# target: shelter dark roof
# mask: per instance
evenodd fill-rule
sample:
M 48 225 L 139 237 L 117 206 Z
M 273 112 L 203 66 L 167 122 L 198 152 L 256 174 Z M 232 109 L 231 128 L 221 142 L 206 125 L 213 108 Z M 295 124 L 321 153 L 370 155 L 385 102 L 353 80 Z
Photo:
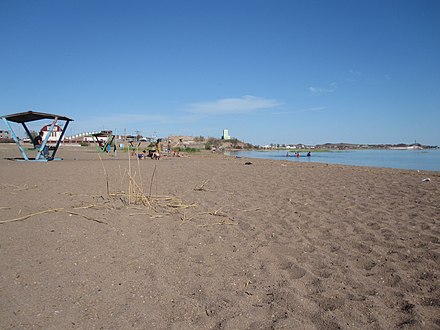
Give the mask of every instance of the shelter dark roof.
M 74 120 L 67 117 L 54 114 L 43 113 L 39 112 L 29 111 L 25 112 L 13 114 L 2 116 L 3 117 L 10 121 L 18 123 L 22 123 L 39 120 L 46 119 L 55 119 L 56 117 L 60 120 L 68 121 L 72 121 Z

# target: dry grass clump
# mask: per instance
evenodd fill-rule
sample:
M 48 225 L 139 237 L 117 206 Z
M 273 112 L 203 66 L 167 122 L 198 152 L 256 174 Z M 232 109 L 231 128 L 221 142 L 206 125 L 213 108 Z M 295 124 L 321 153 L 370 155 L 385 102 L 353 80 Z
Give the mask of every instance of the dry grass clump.
M 99 154 L 98 154 L 102 164 L 105 178 L 106 178 L 106 189 L 108 198 L 120 200 L 126 206 L 132 208 L 138 206 L 144 207 L 152 210 L 158 212 L 161 210 L 166 213 L 173 209 L 184 209 L 197 206 L 193 203 L 189 204 L 184 204 L 179 198 L 172 196 L 159 196 L 153 194 L 153 187 L 156 183 L 156 192 L 157 190 L 157 184 L 156 165 L 154 168 L 149 182 L 148 189 L 145 187 L 139 159 L 137 157 L 137 166 L 132 166 L 132 161 L 129 152 L 128 155 L 128 168 L 123 170 L 119 167 L 119 173 L 120 189 L 115 192 L 111 191 L 107 172 Z M 138 215 L 141 213 L 131 214 L 132 215 Z

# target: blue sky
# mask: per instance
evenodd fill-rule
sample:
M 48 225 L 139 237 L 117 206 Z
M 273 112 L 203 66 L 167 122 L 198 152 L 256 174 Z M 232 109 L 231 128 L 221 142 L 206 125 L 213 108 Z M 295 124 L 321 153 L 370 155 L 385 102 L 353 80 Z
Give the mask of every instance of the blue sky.
M 140 131 L 145 136 L 191 135 L 220 137 L 223 129 L 228 129 L 231 136 L 253 144 L 286 143 L 316 144 L 330 142 L 375 143 L 411 143 L 415 140 L 423 144 L 440 145 L 440 1 L 416 0 L 345 0 L 325 1 L 265 0 L 191 0 L 183 1 L 41 0 L 29 1 L 1 0 L 0 8 L 0 115 L 30 110 L 60 114 L 73 118 L 68 134 L 112 128 L 117 133 Z

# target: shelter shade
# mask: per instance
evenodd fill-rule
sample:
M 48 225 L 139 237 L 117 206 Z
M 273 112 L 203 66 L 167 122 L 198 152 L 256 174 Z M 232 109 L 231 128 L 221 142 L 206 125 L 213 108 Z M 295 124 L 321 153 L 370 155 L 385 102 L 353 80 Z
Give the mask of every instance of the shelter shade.
M 18 113 L 2 116 L 4 118 L 9 121 L 17 123 L 24 123 L 38 120 L 47 119 L 53 119 L 57 118 L 59 120 L 69 121 L 73 121 L 74 120 L 67 117 L 54 114 L 44 113 L 31 111 L 27 111 L 27 112 Z

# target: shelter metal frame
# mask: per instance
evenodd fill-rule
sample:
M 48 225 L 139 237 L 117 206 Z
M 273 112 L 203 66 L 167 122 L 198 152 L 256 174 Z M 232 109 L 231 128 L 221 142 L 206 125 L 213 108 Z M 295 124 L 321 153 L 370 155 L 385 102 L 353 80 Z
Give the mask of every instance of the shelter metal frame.
M 108 145 L 110 145 L 111 146 L 115 138 L 115 135 L 111 134 L 108 134 L 105 142 L 102 146 L 98 138 L 99 137 L 103 135 L 102 131 L 101 133 L 92 134 L 93 139 L 94 137 L 94 142 L 96 143 L 96 147 L 98 152 L 106 152 L 107 150 Z
M 60 158 L 55 158 L 56 153 L 68 127 L 69 122 L 74 120 L 67 117 L 54 114 L 45 113 L 30 111 L 26 112 L 11 114 L 3 116 L 1 118 L 9 129 L 12 137 L 17 145 L 23 157 L 24 158 L 17 158 L 14 160 L 31 161 L 35 161 L 46 162 L 52 160 L 60 160 Z M 18 123 L 22 125 L 32 143 L 34 143 L 34 141 L 30 131 L 26 125 L 26 123 L 39 120 L 43 120 L 45 119 L 51 119 L 52 123 L 47 134 L 38 150 L 38 152 L 35 158 L 31 158 L 27 156 L 25 151 L 21 145 L 19 140 L 12 128 L 10 122 Z M 56 143 L 55 147 L 51 148 L 52 154 L 50 155 L 44 155 L 44 151 L 50 136 L 53 131 L 55 126 L 59 120 L 65 121 L 65 123 L 61 133 Z

